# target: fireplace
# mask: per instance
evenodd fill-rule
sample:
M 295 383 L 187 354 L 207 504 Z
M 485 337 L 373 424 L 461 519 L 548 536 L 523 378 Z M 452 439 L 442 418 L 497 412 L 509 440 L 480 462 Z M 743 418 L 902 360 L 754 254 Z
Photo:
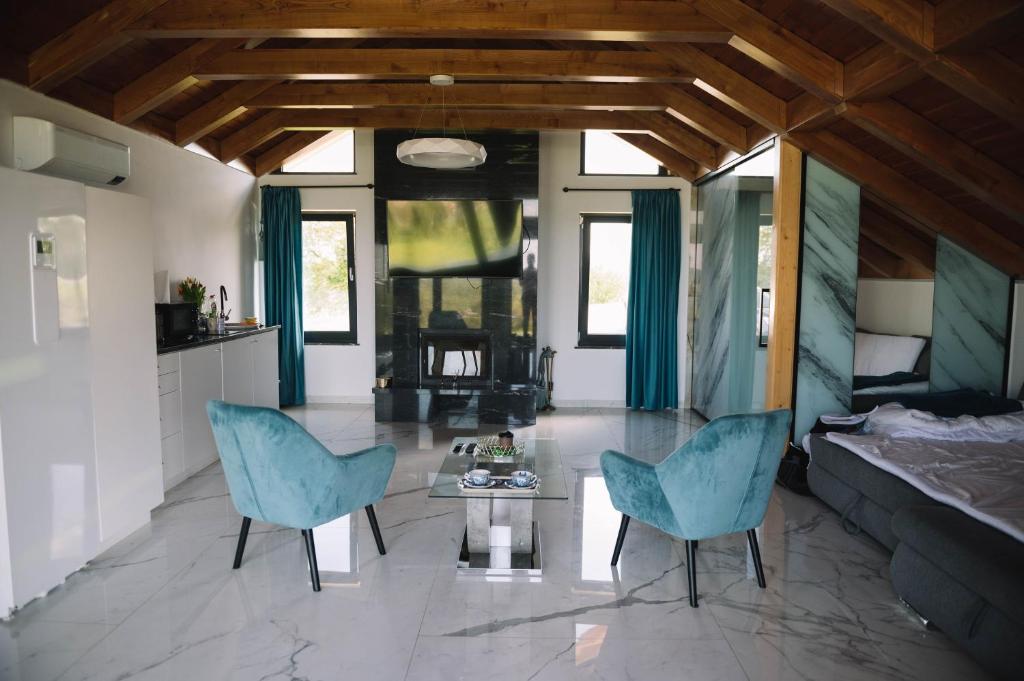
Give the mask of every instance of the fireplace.
M 491 332 L 486 330 L 466 329 L 420 329 L 419 336 L 420 364 L 419 387 L 466 388 L 492 388 L 493 365 Z

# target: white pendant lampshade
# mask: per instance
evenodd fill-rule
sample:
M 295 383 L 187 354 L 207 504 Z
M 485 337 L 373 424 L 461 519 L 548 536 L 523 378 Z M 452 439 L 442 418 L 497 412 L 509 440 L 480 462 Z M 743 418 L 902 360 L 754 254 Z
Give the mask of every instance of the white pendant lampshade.
M 447 137 L 415 138 L 404 141 L 397 146 L 397 157 L 402 163 L 413 166 L 437 169 L 454 169 L 471 167 L 483 164 L 486 159 L 486 150 L 483 145 L 470 140 Z

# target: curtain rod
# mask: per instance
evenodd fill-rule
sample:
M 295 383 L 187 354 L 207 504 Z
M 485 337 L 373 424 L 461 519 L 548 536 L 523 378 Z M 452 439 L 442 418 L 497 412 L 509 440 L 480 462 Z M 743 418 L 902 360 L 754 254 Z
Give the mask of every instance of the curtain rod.
M 682 191 L 681 188 L 664 187 L 662 188 L 595 188 L 570 187 L 566 186 L 562 188 L 562 192 L 615 192 L 638 191 L 654 191 L 665 190 Z
M 368 183 L 366 184 L 329 185 L 262 185 L 265 186 L 292 187 L 302 189 L 338 189 L 359 188 L 374 189 L 374 183 Z

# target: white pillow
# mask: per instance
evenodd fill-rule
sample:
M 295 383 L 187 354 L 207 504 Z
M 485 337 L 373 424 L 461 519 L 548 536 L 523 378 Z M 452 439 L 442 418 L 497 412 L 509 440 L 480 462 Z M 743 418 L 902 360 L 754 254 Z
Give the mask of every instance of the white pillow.
M 911 336 L 897 336 L 865 333 L 857 332 L 855 341 L 854 376 L 883 376 L 897 372 L 911 372 L 925 346 L 925 339 Z

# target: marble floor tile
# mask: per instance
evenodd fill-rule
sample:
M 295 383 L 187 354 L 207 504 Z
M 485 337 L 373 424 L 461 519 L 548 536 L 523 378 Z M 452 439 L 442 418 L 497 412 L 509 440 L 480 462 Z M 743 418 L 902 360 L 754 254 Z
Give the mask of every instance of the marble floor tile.
M 610 447 L 655 462 L 682 444 L 705 421 L 691 412 L 638 412 L 606 408 L 561 409 L 516 432 L 520 436 L 558 439 L 569 499 L 536 502 L 545 571 L 540 578 L 482 578 L 456 574 L 454 567 L 465 525 L 464 503 L 426 496 L 453 437 L 494 431 L 471 420 L 442 424 L 376 423 L 369 405 L 312 405 L 287 411 L 337 454 L 389 442 L 399 448 L 396 466 L 384 498 L 375 507 L 388 554 L 380 557 L 363 511 L 315 529 L 323 590 L 313 593 L 299 531 L 253 522 L 241 569 L 230 569 L 240 525 L 219 466 L 210 466 L 168 492 L 149 525 L 120 542 L 45 597 L 32 602 L 0 626 L 0 679 L 20 681 L 351 679 L 382 681 L 453 679 L 764 680 L 986 679 L 985 674 L 939 632 L 926 630 L 895 598 L 888 576 L 888 552 L 866 537 L 848 535 L 832 512 L 816 501 L 776 488 L 760 536 L 769 588 L 758 589 L 743 534 L 701 541 L 697 559 L 700 608 L 689 608 L 683 543 L 638 522 L 631 524 L 617 569 L 609 565 L 620 517 L 612 506 L 598 466 L 601 451 Z

